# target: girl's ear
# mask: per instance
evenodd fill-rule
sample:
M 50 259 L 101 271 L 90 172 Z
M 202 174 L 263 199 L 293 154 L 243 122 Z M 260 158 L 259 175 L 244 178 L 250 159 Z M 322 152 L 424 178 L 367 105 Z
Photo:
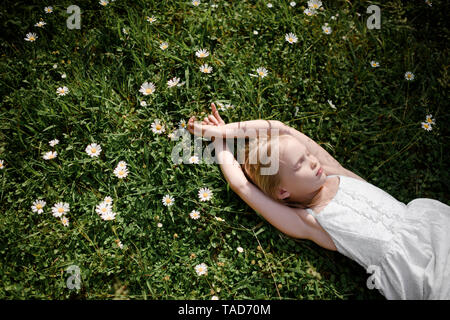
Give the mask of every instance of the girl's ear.
M 290 193 L 288 191 L 281 187 L 280 186 L 277 190 L 277 195 L 278 199 L 285 199 L 289 197 L 290 195 Z

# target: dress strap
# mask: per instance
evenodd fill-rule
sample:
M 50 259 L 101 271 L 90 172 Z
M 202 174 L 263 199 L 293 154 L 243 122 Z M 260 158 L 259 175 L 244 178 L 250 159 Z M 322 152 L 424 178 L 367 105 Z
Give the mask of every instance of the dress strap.
M 316 217 L 315 214 L 311 208 L 306 208 L 306 211 L 314 217 Z
M 327 178 L 329 177 L 338 176 L 340 175 L 334 174 L 332 175 L 328 175 Z

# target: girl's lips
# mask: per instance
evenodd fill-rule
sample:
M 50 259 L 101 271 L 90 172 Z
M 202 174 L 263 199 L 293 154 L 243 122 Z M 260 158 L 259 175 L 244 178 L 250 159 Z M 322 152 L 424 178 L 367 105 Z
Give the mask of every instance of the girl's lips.
M 321 168 L 317 171 L 316 176 L 320 176 L 322 174 L 323 170 L 322 168 Z

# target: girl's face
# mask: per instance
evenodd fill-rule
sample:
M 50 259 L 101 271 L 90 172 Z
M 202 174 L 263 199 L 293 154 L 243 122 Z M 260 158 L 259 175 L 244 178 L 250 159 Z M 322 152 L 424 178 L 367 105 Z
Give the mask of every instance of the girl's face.
M 289 136 L 280 139 L 280 168 L 281 182 L 278 193 L 278 196 L 281 200 L 290 196 L 290 200 L 301 202 L 311 200 L 320 190 L 326 180 L 326 176 L 323 172 L 316 175 L 321 166 L 317 158 L 311 154 L 305 146 L 293 137 Z

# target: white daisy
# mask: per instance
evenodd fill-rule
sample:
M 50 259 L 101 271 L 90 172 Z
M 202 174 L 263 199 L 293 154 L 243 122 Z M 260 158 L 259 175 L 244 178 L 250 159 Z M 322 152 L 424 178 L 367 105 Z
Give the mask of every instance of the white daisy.
M 157 223 L 157 227 L 160 228 L 162 228 L 163 224 L 162 226 L 162 223 Z
M 186 129 L 186 121 L 183 119 L 182 118 L 179 122 L 179 129 Z
M 115 240 L 115 241 L 120 249 L 123 249 L 123 245 L 121 241 L 119 239 Z
M 201 72 L 206 73 L 211 73 L 212 71 L 212 67 L 207 64 L 202 64 L 204 65 L 201 65 L 199 69 L 200 69 Z
M 33 42 L 39 37 L 35 34 L 37 33 L 30 33 L 32 32 L 26 34 L 26 38 L 23 38 L 27 41 Z
M 53 159 L 57 157 L 57 152 L 55 151 L 48 151 L 50 152 L 46 152 L 43 157 L 46 161 L 47 160 Z
M 335 105 L 333 104 L 332 100 L 327 100 L 328 104 L 329 102 L 330 107 L 333 107 L 331 108 L 336 109 Z
M 270 3 L 268 3 L 267 6 L 268 8 L 272 8 L 274 6 Z
M 239 246 L 239 248 L 238 246 L 236 250 L 240 253 L 241 253 L 245 250 L 243 248 Z
M 101 202 L 100 204 L 96 205 L 96 209 L 95 210 L 97 214 L 102 215 L 108 213 L 108 212 L 112 211 L 112 209 L 111 204 L 110 204 L 106 202 Z
M 36 213 L 41 214 L 43 211 L 43 209 L 46 204 L 47 203 L 43 200 L 38 200 L 34 201 L 31 207 L 33 212 L 38 212 Z
M 154 16 L 151 17 L 147 16 L 146 20 L 151 23 L 151 24 L 157 20 Z
M 164 196 L 162 200 L 164 206 L 172 206 L 174 203 L 174 198 L 168 194 Z
M 168 134 L 168 138 L 170 138 L 173 142 L 175 140 L 175 136 L 176 137 L 174 132 Z
M 65 79 L 67 77 L 66 73 L 63 73 L 61 76 L 61 78 Z
M 201 264 L 195 266 L 195 270 L 196 272 L 199 276 L 204 275 L 208 274 L 207 273 L 207 270 L 208 268 L 206 264 L 205 263 L 201 263 Z
M 98 157 L 100 154 L 102 150 L 101 146 L 96 143 L 91 143 L 86 147 L 85 151 L 89 156 L 94 157 Z
M 218 296 L 214 295 L 211 297 L 211 300 L 219 300 Z
M 256 30 L 254 30 L 253 33 L 254 35 L 258 35 L 258 31 Z
M 118 165 L 116 166 L 122 168 L 126 168 L 127 167 L 127 163 L 124 161 L 119 161 Z
M 318 9 L 322 6 L 322 2 L 317 0 L 311 0 L 309 1 L 308 2 L 308 7 L 311 9 L 317 10 Z
M 104 6 L 108 5 L 109 1 L 107 0 L 100 0 L 99 3 L 100 5 Z
M 61 96 L 63 96 L 69 93 L 69 89 L 66 87 L 65 86 L 57 88 L 57 93 Z
M 122 32 L 126 35 L 128 35 L 128 33 L 126 29 L 124 28 L 122 28 Z
M 33 26 L 40 27 L 42 27 L 47 23 L 45 22 L 42 20 L 40 21 Z
M 103 203 L 105 203 L 111 205 L 112 205 L 113 201 L 112 197 L 108 196 L 106 196 L 103 201 Z
M 219 217 L 215 217 L 215 218 L 217 221 L 224 222 L 225 220 Z
M 126 177 L 128 174 L 129 173 L 127 168 L 125 167 L 121 167 L 117 166 L 114 171 L 114 175 L 119 178 L 121 179 Z
M 329 25 L 325 25 L 321 27 L 323 28 L 322 29 L 325 34 L 331 34 L 332 30 L 331 27 L 327 26 Z
M 197 6 L 201 5 L 200 4 L 200 1 L 198 0 L 193 0 L 192 3 L 192 5 Z
M 291 3 L 290 1 L 290 6 L 293 7 L 297 6 L 296 5 L 296 2 L 292 1 Z
M 49 145 L 53 147 L 58 144 L 59 144 L 59 140 L 58 139 L 54 139 L 50 141 L 49 144 Z
M 164 50 L 168 48 L 168 42 L 163 42 L 160 46 L 161 49 Z
M 52 67 L 54 68 L 52 69 L 55 69 L 59 66 L 56 64 L 55 63 Z
M 379 67 L 379 63 L 375 61 L 371 61 L 370 64 L 373 68 L 378 67 Z
M 435 119 L 431 117 L 433 116 L 430 114 L 431 115 L 427 115 L 426 118 L 426 122 L 431 125 L 431 124 L 435 124 Z
M 196 210 L 192 210 L 190 214 L 190 217 L 195 220 L 199 218 L 200 218 L 200 212 Z
M 296 43 L 298 40 L 297 36 L 293 33 L 289 33 L 285 35 L 285 40 L 290 43 L 293 44 L 291 43 Z
M 157 134 L 161 134 L 161 133 L 165 132 L 165 126 L 160 123 L 159 119 L 155 119 L 153 123 L 151 125 L 152 131 Z
M 60 217 L 70 211 L 68 203 L 58 202 L 60 203 L 56 203 L 52 208 L 52 212 L 53 216 L 58 217 Z
M 0 169 L 4 169 L 5 165 L 4 164 L 4 160 L 0 160 Z
M 195 53 L 197 57 L 201 58 L 205 58 L 205 57 L 209 56 L 209 52 L 205 49 L 201 49 L 197 51 L 195 52 L 197 53 Z
M 406 72 L 404 76 L 406 80 L 411 81 L 412 79 L 413 81 L 415 77 L 413 73 L 409 71 L 407 72 Z
M 260 68 L 256 69 L 256 71 L 259 77 L 260 76 L 262 78 L 264 78 L 266 75 L 267 77 L 268 71 L 267 69 L 263 67 L 258 67 Z
M 61 217 L 61 221 L 63 225 L 67 227 L 68 225 L 69 227 L 69 220 L 66 216 L 62 216 L 64 217 Z
M 138 91 L 140 92 L 144 95 L 146 95 L 153 94 L 155 90 L 155 85 L 151 82 L 144 82 L 141 86 L 140 90 Z
M 101 215 L 101 218 L 106 221 L 114 220 L 116 215 L 116 213 L 112 211 L 109 211 Z
M 167 84 L 169 88 L 173 87 L 174 86 L 180 86 L 184 84 L 184 82 L 180 84 L 179 85 L 180 78 L 176 77 L 175 77 L 170 80 L 168 80 Z
M 147 106 L 146 100 L 145 102 L 144 100 L 140 102 L 140 105 L 143 107 Z
M 312 16 L 316 14 L 317 12 L 314 10 L 309 9 L 311 8 L 307 8 L 304 10 L 304 14 L 308 16 Z
M 208 188 L 201 188 L 198 193 L 198 194 L 200 201 L 207 201 L 211 199 L 212 195 L 212 191 Z
M 48 6 L 44 8 L 45 13 L 52 13 L 53 11 L 53 10 L 52 6 Z
M 191 156 L 189 159 L 189 163 L 192 164 L 198 164 L 199 162 L 199 158 L 195 155 Z
M 432 127 L 429 123 L 423 122 L 421 123 L 422 127 L 423 128 L 428 131 L 431 131 L 432 129 Z

